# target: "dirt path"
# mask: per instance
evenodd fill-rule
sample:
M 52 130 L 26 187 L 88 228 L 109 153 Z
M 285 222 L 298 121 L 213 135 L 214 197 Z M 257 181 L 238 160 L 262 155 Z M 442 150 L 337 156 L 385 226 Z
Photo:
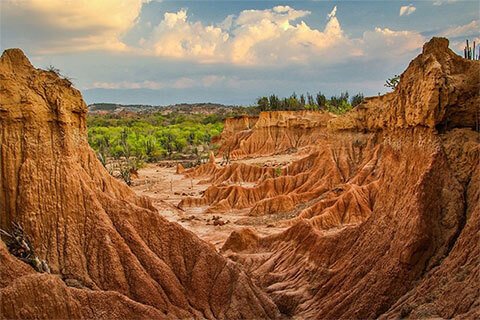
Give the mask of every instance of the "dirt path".
M 194 207 L 183 210 L 172 208 L 166 208 L 162 201 L 166 202 L 175 206 L 185 197 L 189 196 L 200 197 L 204 190 L 208 188 L 211 184 L 199 184 L 200 179 L 185 178 L 182 174 L 176 174 L 176 167 L 162 167 L 151 163 L 138 171 L 138 178 L 134 179 L 132 187 L 137 194 L 150 197 L 154 205 L 164 217 L 171 221 L 176 222 L 197 235 L 204 240 L 212 244 L 219 250 L 232 231 L 238 230 L 247 227 L 254 228 L 259 235 L 265 236 L 282 231 L 285 227 L 276 226 L 276 221 L 290 218 L 285 216 L 251 217 L 246 216 L 248 209 L 242 210 L 234 210 L 229 212 L 212 214 L 204 212 L 207 207 Z M 278 156 L 262 157 L 234 161 L 252 164 L 258 164 L 276 166 L 285 164 L 297 159 L 297 155 L 276 155 Z M 214 216 L 227 223 L 223 225 L 213 225 Z

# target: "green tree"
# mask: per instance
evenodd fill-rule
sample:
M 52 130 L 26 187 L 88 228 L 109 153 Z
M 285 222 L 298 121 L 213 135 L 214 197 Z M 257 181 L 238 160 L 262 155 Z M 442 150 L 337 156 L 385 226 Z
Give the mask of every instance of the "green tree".
M 175 140 L 175 136 L 171 133 L 170 132 L 166 132 L 162 137 L 160 141 L 160 143 L 165 150 L 166 150 L 168 155 L 170 156 L 173 152 L 175 148 L 175 143 L 174 145 Z
M 143 141 L 144 151 L 145 149 L 145 155 L 146 155 L 148 160 L 150 160 L 154 158 L 157 154 L 156 155 L 157 148 L 155 142 L 153 138 L 150 137 Z
M 269 105 L 271 110 L 279 110 L 280 108 L 280 102 L 279 98 L 275 95 L 274 94 L 269 97 Z
M 355 107 L 360 104 L 364 101 L 364 95 L 361 93 L 357 93 L 356 95 L 352 96 L 351 100 L 350 104 L 351 102 L 352 107 Z
M 316 103 L 319 109 L 326 109 L 327 103 L 327 99 L 324 94 L 323 94 L 320 92 L 318 92 L 316 96 Z
M 317 106 L 315 102 L 314 96 L 309 93 L 307 93 L 307 103 L 310 108 L 310 109 L 315 110 Z
M 269 99 L 266 97 L 262 97 L 257 100 L 257 104 L 261 111 L 266 111 L 270 110 Z
M 304 95 L 302 94 L 301 93 L 300 98 L 299 107 L 303 109 L 304 108 L 306 104 L 306 100 Z

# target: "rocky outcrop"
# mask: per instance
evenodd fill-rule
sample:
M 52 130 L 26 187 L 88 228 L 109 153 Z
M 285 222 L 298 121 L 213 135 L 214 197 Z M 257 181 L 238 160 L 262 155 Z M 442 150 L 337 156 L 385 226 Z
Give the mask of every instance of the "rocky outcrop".
M 220 148 L 225 149 L 223 148 L 228 147 L 229 143 L 226 142 L 232 139 L 236 139 L 233 137 L 239 134 L 238 133 L 246 131 L 250 131 L 255 125 L 258 120 L 258 116 L 248 116 L 239 116 L 225 119 L 224 124 L 224 128 L 221 135 L 220 140 L 221 144 Z
M 12 49 L 4 52 L 0 60 L 0 128 L 1 154 L 0 205 L 0 228 L 9 230 L 14 222 L 21 224 L 40 258 L 46 260 L 52 274 L 40 274 L 8 253 L 4 245 L 0 244 L 0 303 L 2 317 L 9 318 L 222 318 L 274 318 L 279 315 L 278 310 L 267 295 L 257 288 L 237 264 L 224 258 L 208 245 L 178 225 L 167 221 L 153 208 L 148 199 L 137 197 L 127 186 L 111 177 L 96 158 L 87 143 L 86 118 L 87 108 L 78 90 L 74 89 L 68 79 L 63 79 L 55 72 L 35 69 L 20 50 Z
M 301 138 L 305 145 L 315 142 L 314 152 L 282 169 L 280 176 L 264 178 L 258 172 L 256 185 L 252 187 L 214 185 L 205 191 L 203 198 L 186 198 L 182 205 L 209 205 L 211 211 L 250 208 L 250 215 L 283 212 L 297 212 L 297 217 L 283 222 L 291 227 L 279 234 L 262 238 L 250 230 L 234 232 L 221 250 L 232 259 L 243 264 L 275 302 L 284 314 L 303 318 L 330 319 L 405 318 L 477 318 L 480 313 L 480 245 L 479 176 L 480 149 L 477 117 L 480 91 L 480 62 L 462 59 L 449 50 L 447 40 L 434 38 L 424 46 L 423 52 L 409 64 L 396 91 L 386 95 L 372 98 L 345 115 L 329 119 L 327 128 L 319 126 Z M 254 148 L 253 138 L 260 119 L 248 137 L 238 143 L 244 155 L 261 154 L 262 147 Z M 220 178 L 224 181 L 230 179 L 213 170 Z M 268 147 L 269 152 L 286 149 Z
M 370 98 L 345 116 L 333 119 L 329 123 L 329 127 L 333 129 L 352 130 L 376 130 L 395 129 L 422 126 L 434 128 L 441 132 L 452 128 L 463 127 L 478 128 L 480 117 L 478 109 L 480 102 L 479 88 L 480 76 L 478 69 L 478 61 L 463 59 L 448 48 L 448 40 L 443 38 L 434 38 L 424 46 L 422 54 L 412 61 L 405 72 L 401 75 L 400 82 L 395 91 L 380 97 Z
M 246 117 L 236 118 L 232 120 L 227 119 L 225 123 L 224 133 L 222 133 L 222 145 L 220 149 L 220 153 L 227 154 L 233 159 L 238 158 L 258 156 L 297 151 L 298 149 L 315 142 L 321 135 L 319 128 L 326 127 L 328 120 L 333 117 L 326 112 L 318 111 L 281 111 L 279 112 L 261 112 L 258 118 Z

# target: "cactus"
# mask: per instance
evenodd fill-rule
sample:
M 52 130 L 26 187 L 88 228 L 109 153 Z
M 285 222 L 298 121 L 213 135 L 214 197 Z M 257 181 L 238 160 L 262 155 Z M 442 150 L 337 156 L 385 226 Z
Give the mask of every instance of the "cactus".
M 464 48 L 464 57 L 465 59 L 474 60 L 480 60 L 480 49 L 478 55 L 476 55 L 477 48 L 476 43 L 477 42 L 473 41 L 473 47 L 471 46 L 470 45 L 468 38 L 466 41 L 466 45 Z
M 156 149 L 155 141 L 154 143 L 153 139 L 148 139 L 144 141 L 145 154 L 149 157 L 153 156 L 154 153 Z

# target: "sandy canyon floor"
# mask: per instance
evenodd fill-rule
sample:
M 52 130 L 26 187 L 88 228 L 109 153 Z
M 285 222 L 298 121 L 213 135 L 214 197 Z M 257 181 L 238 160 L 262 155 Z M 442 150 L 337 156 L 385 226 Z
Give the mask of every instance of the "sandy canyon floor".
M 176 167 L 170 167 L 159 164 L 148 164 L 138 171 L 138 177 L 133 179 L 132 188 L 138 195 L 151 197 L 153 204 L 164 217 L 170 221 L 178 223 L 212 245 L 219 250 L 233 231 L 249 227 L 254 228 L 259 235 L 265 236 L 285 230 L 288 226 L 280 221 L 295 217 L 296 213 L 285 213 L 256 217 L 247 216 L 249 209 L 233 209 L 227 212 L 217 213 L 205 213 L 207 207 L 189 207 L 182 209 L 176 209 L 179 202 L 184 198 L 188 196 L 200 197 L 211 184 L 202 182 L 203 179 L 190 178 L 176 172 Z M 302 157 L 298 154 L 281 154 L 281 155 L 257 157 L 230 161 L 233 163 L 242 163 L 264 167 L 272 167 L 285 166 Z M 235 184 L 245 187 L 253 187 L 255 183 L 242 182 Z M 175 207 L 166 207 L 162 200 Z M 215 163 L 220 164 L 222 160 L 217 158 Z M 215 218 L 221 222 L 214 225 Z

